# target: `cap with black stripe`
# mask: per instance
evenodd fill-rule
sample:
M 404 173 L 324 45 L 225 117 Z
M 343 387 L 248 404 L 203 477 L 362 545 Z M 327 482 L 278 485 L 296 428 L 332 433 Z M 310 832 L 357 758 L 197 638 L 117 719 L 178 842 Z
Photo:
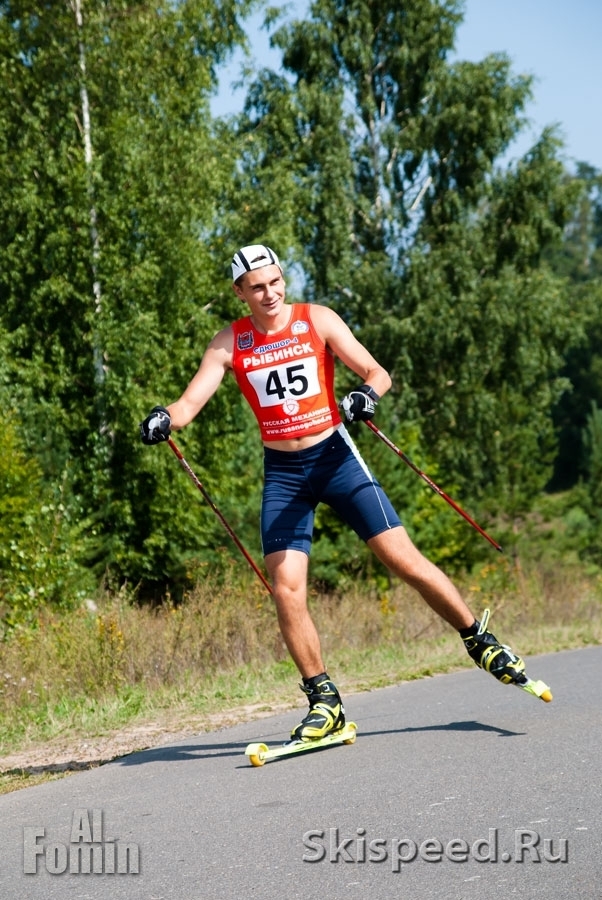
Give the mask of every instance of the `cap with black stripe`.
M 242 248 L 234 254 L 232 261 L 232 276 L 235 283 L 244 273 L 269 265 L 277 265 L 282 270 L 278 257 L 272 249 L 264 245 L 249 245 Z

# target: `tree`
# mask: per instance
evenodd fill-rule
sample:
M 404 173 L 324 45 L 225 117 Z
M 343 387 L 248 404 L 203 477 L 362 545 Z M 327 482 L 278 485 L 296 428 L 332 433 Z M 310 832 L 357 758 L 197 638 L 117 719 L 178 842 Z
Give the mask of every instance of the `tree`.
M 575 174 L 566 176 L 579 191 L 578 202 L 559 242 L 549 249 L 547 257 L 550 267 L 567 281 L 567 302 L 571 315 L 584 321 L 581 340 L 565 351 L 563 374 L 570 384 L 570 390 L 565 391 L 554 409 L 554 420 L 559 436 L 559 446 L 549 490 L 567 489 L 575 485 L 580 478 L 588 478 L 587 452 L 584 439 L 592 402 L 602 407 L 602 356 L 600 350 L 602 336 L 602 174 L 586 163 L 579 163 Z
M 184 580 L 190 555 L 199 555 L 215 528 L 206 516 L 193 514 L 185 480 L 172 476 L 166 454 L 144 453 L 137 439 L 137 424 L 152 403 L 176 396 L 198 365 L 200 349 L 229 314 L 225 261 L 231 252 L 224 229 L 225 219 L 215 202 L 235 166 L 235 150 L 213 133 L 208 100 L 216 84 L 216 66 L 246 38 L 240 22 L 252 2 L 192 0 L 138 4 L 114 0 L 102 4 L 8 0 L 0 3 L 0 61 L 3 89 L 0 99 L 0 322 L 9 346 L 13 402 L 18 408 L 23 446 L 41 462 L 46 478 L 60 480 L 67 464 L 74 459 L 73 490 L 98 518 L 96 560 L 100 572 L 109 566 L 117 577 Z M 239 438 L 239 406 L 227 388 L 204 422 L 204 432 L 191 430 L 189 446 L 208 471 L 219 471 L 222 446 Z M 89 128 L 82 117 L 82 89 L 84 85 L 90 113 Z M 90 234 L 92 208 L 97 235 L 94 244 Z
M 272 41 L 282 49 L 287 78 L 264 72 L 250 93 L 240 128 L 250 144 L 244 158 L 247 181 L 260 185 L 265 211 L 275 206 L 266 171 L 275 184 L 286 185 L 288 202 L 295 205 L 293 246 L 302 262 L 308 297 L 334 305 L 394 376 L 392 428 L 400 422 L 416 425 L 430 454 L 469 497 L 489 496 L 489 505 L 513 515 L 527 508 L 549 477 L 555 445 L 550 410 L 567 383 L 559 377 L 563 351 L 575 341 L 576 325 L 569 313 L 563 283 L 544 266 L 543 251 L 562 234 L 576 196 L 558 158 L 559 140 L 548 130 L 520 163 L 502 170 L 496 162 L 520 129 L 531 92 L 530 78 L 514 76 L 505 54 L 492 54 L 479 63 L 449 62 L 456 27 L 461 20 L 461 3 L 413 0 L 409 3 L 315 0 L 309 18 L 278 30 Z M 264 218 L 264 228 L 273 229 L 282 218 L 280 209 Z
M 479 63 L 448 62 L 461 12 L 460 0 L 371 0 L 314 0 L 308 19 L 278 29 L 273 42 L 282 50 L 285 74 L 263 71 L 249 91 L 244 115 L 236 122 L 210 120 L 209 103 L 219 63 L 245 39 L 242 21 L 254 0 L 178 0 L 170 2 L 0 0 L 0 337 L 7 354 L 2 370 L 25 459 L 35 458 L 46 480 L 69 485 L 74 511 L 94 518 L 96 571 L 162 591 L 168 581 L 179 592 L 204 566 L 223 560 L 228 545 L 210 511 L 191 501 L 189 481 L 178 475 L 168 449 L 145 450 L 137 440 L 137 424 L 153 403 L 174 400 L 193 373 L 209 337 L 241 311 L 228 285 L 232 235 L 275 244 L 287 264 L 290 293 L 333 305 L 395 377 L 390 401 L 381 407 L 387 431 L 410 442 L 478 514 L 478 506 L 519 516 L 549 476 L 555 442 L 550 411 L 567 382 L 560 371 L 587 316 L 546 254 L 572 217 L 582 181 L 566 180 L 554 134 L 546 132 L 522 161 L 501 171 L 496 162 L 518 131 L 530 96 L 530 80 L 513 75 L 506 55 L 492 54 Z M 248 438 L 255 427 L 232 380 L 227 380 L 197 422 L 182 435 L 183 448 L 247 547 L 257 551 L 256 516 L 261 468 L 260 442 Z M 592 235 L 599 232 L 599 195 L 591 182 Z M 338 542 L 337 525 L 323 518 L 324 538 Z M 421 502 L 409 490 L 406 503 L 420 521 Z M 351 384 L 340 374 L 341 391 Z
M 587 462 L 590 486 L 589 495 L 589 511 L 599 530 L 602 520 L 602 409 L 592 400 L 591 409 L 587 421 L 584 439 L 587 455 Z

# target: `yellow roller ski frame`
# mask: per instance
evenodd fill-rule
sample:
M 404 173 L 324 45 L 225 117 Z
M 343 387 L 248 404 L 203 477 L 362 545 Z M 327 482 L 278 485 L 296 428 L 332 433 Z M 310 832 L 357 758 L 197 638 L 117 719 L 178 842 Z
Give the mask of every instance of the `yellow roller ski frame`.
M 245 754 L 253 767 L 259 767 L 274 759 L 286 757 L 339 744 L 352 744 L 356 741 L 357 727 L 354 722 L 348 722 L 343 728 L 329 734 L 324 737 L 309 741 L 293 740 L 272 749 L 267 744 L 258 742 L 249 744 L 245 750 Z

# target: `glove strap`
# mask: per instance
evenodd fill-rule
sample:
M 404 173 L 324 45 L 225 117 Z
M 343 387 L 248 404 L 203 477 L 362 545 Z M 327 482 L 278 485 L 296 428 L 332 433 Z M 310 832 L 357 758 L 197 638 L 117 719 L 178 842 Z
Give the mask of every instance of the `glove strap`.
M 377 393 L 369 384 L 364 384 L 354 390 L 366 394 L 373 402 L 377 403 L 380 401 L 380 397 Z

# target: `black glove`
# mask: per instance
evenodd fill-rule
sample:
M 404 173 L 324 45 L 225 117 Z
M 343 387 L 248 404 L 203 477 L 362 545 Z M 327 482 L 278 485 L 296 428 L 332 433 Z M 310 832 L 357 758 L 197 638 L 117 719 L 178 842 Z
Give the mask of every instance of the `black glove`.
M 370 419 L 374 416 L 376 405 L 380 398 L 378 394 L 368 385 L 365 384 L 352 391 L 341 400 L 339 406 L 343 411 L 348 422 L 359 421 L 365 421 Z
M 168 410 L 162 406 L 155 406 L 149 414 L 140 425 L 140 433 L 141 439 L 144 444 L 151 445 L 166 441 L 170 435 L 171 431 L 171 419 Z

